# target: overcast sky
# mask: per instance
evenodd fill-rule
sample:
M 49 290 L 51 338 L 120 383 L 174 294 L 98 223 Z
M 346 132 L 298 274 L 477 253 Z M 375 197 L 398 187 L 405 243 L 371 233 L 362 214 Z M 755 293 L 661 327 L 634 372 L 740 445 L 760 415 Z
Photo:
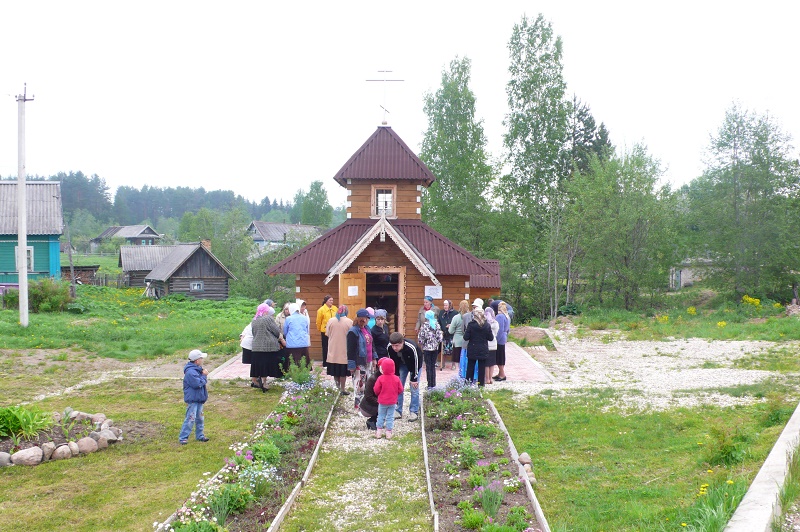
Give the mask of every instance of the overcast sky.
M 44 176 L 78 170 L 104 178 L 113 193 L 119 185 L 229 189 L 251 200 L 291 198 L 315 180 L 322 180 L 334 206 L 344 203 L 344 190 L 331 178 L 381 123 L 385 103 L 389 124 L 417 153 L 427 120 L 423 112 L 423 95 L 438 88 L 442 70 L 456 55 L 472 59 L 472 87 L 493 156 L 501 158 L 508 61 L 507 43 L 513 26 L 525 14 L 534 19 L 540 11 L 564 41 L 564 74 L 569 92 L 588 104 L 597 122 L 604 122 L 618 151 L 641 141 L 663 164 L 667 181 L 679 186 L 701 174 L 704 150 L 733 101 L 760 113 L 769 112 L 795 140 L 800 134 L 798 74 L 800 2 L 740 1 L 645 2 L 639 1 L 526 1 L 471 2 L 461 1 L 351 2 L 27 2 L 4 3 L 0 21 L 0 176 L 17 176 L 17 96 L 26 84 L 35 101 L 27 103 L 27 174 Z M 366 82 L 382 76 L 378 70 L 391 70 L 392 83 Z

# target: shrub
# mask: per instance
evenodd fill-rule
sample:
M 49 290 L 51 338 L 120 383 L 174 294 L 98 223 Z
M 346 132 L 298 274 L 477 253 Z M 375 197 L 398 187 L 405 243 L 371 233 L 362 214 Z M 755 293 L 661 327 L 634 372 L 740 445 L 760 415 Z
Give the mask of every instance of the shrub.
M 57 281 L 48 278 L 30 283 L 28 291 L 29 299 L 29 309 L 33 312 L 62 312 L 72 300 L 69 291 L 69 283 Z M 8 308 L 19 309 L 19 290 L 11 290 L 6 293 L 4 299 L 5 303 Z
M 470 508 L 465 508 L 461 520 L 461 525 L 465 528 L 473 530 L 478 530 L 482 528 L 487 519 L 487 515 L 481 510 L 477 510 Z
M 276 444 L 271 441 L 261 442 L 257 443 L 252 446 L 253 455 L 255 460 L 269 464 L 274 466 L 279 464 L 280 458 L 280 451 L 276 445 Z
M 475 465 L 478 459 L 483 458 L 480 452 L 469 438 L 464 438 L 456 442 L 451 443 L 451 445 L 458 456 L 459 464 L 463 469 L 469 469 Z
M 515 506 L 510 509 L 507 518 L 506 524 L 511 527 L 516 531 L 521 532 L 528 527 L 528 522 L 531 517 L 524 506 Z
M 490 425 L 480 424 L 473 424 L 466 429 L 465 434 L 470 437 L 479 438 L 487 438 L 497 434 L 498 430 L 494 427 Z
M 225 484 L 222 488 L 215 492 L 210 498 L 208 502 L 211 510 L 218 523 L 224 523 L 230 513 L 241 513 L 254 499 L 252 493 L 248 488 L 240 484 Z
M 718 425 L 711 427 L 710 432 L 712 440 L 706 448 L 706 452 L 705 459 L 708 464 L 730 466 L 741 462 L 746 458 L 748 450 L 747 445 L 751 438 L 742 432 L 739 427 L 733 428 Z
M 286 378 L 300 385 L 306 384 L 311 381 L 312 372 L 311 367 L 305 359 L 302 359 L 300 364 L 296 363 L 292 360 L 289 361 L 289 365 L 285 373 Z
M 0 436 L 6 436 L 19 435 L 26 439 L 31 439 L 36 437 L 40 431 L 50 428 L 53 424 L 53 420 L 51 415 L 34 406 L 14 406 L 8 407 L 0 408 Z
M 220 525 L 206 521 L 192 521 L 187 523 L 177 523 L 171 526 L 174 532 L 224 532 L 225 529 Z

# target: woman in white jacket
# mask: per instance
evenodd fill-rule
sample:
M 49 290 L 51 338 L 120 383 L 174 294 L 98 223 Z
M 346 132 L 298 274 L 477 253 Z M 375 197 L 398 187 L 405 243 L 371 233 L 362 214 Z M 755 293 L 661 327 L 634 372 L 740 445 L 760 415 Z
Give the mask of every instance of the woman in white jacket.
M 485 315 L 487 323 L 490 325 L 494 339 L 488 342 L 489 352 L 486 362 L 484 383 L 489 384 L 493 382 L 492 377 L 496 363 L 497 347 L 497 337 L 499 329 L 499 324 L 495 317 L 494 310 L 490 307 L 485 308 Z

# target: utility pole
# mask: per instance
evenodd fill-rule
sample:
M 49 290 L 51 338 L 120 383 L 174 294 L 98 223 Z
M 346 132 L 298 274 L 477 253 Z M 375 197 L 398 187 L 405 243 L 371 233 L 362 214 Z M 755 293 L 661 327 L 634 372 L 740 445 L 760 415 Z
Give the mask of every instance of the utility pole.
M 17 95 L 18 109 L 18 232 L 17 266 L 18 273 L 20 324 L 24 327 L 28 327 L 28 275 L 27 226 L 27 199 L 25 161 L 25 102 L 34 100 L 27 98 L 27 89 L 25 83 L 23 95 Z

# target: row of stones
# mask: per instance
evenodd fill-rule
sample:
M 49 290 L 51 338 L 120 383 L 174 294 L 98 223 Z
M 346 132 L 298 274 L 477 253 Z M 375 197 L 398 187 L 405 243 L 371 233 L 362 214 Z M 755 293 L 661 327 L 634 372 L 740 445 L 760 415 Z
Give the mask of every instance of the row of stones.
M 518 460 L 523 467 L 526 473 L 531 484 L 536 484 L 537 482 L 535 475 L 532 468 L 532 460 L 527 452 L 524 452 L 519 455 Z
M 121 429 L 113 426 L 113 421 L 109 419 L 102 413 L 94 414 L 88 414 L 72 410 L 69 414 L 69 419 L 75 421 L 91 420 L 96 430 L 81 439 L 56 446 L 53 442 L 47 442 L 38 447 L 33 447 L 19 451 L 13 454 L 0 452 L 0 467 L 15 465 L 27 465 L 31 466 L 52 460 L 58 460 L 70 458 L 107 448 L 110 443 L 114 443 L 123 439 Z M 56 424 L 63 419 L 60 414 L 54 414 Z

